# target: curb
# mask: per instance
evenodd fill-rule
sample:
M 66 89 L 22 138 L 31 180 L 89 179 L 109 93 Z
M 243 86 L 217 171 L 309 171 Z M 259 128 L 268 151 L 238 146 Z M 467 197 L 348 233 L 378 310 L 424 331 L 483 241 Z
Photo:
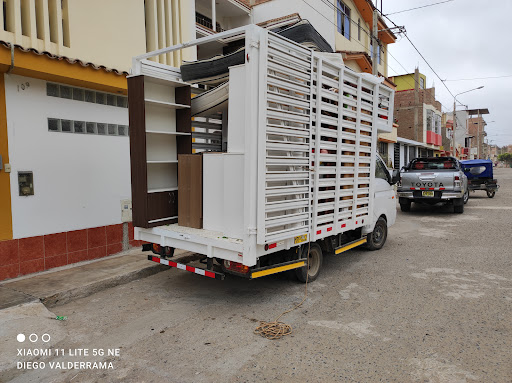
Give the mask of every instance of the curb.
M 168 269 L 168 267 L 161 265 L 152 265 L 145 268 L 122 275 L 120 275 L 73 289 L 60 292 L 50 296 L 44 297 L 34 297 L 49 308 L 65 304 L 77 299 L 84 298 L 104 289 L 126 284 L 135 280 L 145 278 Z

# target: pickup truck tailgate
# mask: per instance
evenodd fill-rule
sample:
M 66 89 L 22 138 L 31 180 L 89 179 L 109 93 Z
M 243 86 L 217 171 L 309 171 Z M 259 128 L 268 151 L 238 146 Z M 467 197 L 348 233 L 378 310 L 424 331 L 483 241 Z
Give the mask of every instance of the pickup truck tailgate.
M 447 172 L 437 172 L 421 171 L 413 172 L 409 171 L 402 174 L 402 188 L 407 189 L 412 189 L 439 190 L 454 190 L 454 175 L 453 171 Z

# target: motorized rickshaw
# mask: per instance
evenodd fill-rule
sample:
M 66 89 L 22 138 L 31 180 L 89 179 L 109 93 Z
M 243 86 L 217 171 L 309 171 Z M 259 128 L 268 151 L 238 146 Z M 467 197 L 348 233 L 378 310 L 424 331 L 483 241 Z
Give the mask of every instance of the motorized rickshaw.
M 461 161 L 464 172 L 468 179 L 468 187 L 470 191 L 481 190 L 485 190 L 489 198 L 493 198 L 499 186 L 493 176 L 493 163 L 491 160 L 479 159 L 467 160 Z

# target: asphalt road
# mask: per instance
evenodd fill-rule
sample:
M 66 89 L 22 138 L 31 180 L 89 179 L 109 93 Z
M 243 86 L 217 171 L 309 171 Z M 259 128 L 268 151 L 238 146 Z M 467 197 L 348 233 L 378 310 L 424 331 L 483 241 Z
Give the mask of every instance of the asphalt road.
M 496 169 L 501 188 L 494 199 L 487 198 L 484 192 L 473 193 L 463 215 L 454 215 L 450 206 L 425 207 L 414 205 L 410 213 L 398 212 L 397 223 L 391 228 L 385 248 L 375 253 L 357 249 L 340 256 L 326 256 L 320 278 L 308 286 L 308 298 L 302 307 L 284 316 L 282 320 L 293 327 L 293 334 L 280 340 L 270 341 L 252 333 L 260 320 L 271 320 L 303 298 L 305 286 L 285 276 L 277 276 L 251 281 L 229 277 L 224 281 L 212 280 L 174 269 L 98 293 L 52 309 L 53 314 L 69 316 L 64 322 L 47 319 L 52 315 L 36 303 L 32 313 L 18 313 L 34 319 L 33 323 L 51 335 L 54 348 L 66 350 L 119 348 L 119 356 L 90 357 L 72 356 L 39 358 L 47 363 L 44 370 L 4 370 L 3 379 L 18 382 L 85 382 L 108 381 L 139 382 L 433 382 L 512 382 L 512 169 Z M 49 369 L 47 364 L 51 361 L 111 361 L 113 369 L 84 371 Z

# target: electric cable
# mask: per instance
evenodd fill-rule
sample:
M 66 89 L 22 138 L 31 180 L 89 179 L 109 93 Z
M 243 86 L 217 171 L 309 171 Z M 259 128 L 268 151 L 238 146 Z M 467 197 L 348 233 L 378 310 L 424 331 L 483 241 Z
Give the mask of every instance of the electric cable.
M 397 14 L 414 10 L 420 9 L 437 5 L 453 1 L 455 0 L 446 0 L 440 2 L 429 4 L 422 6 L 417 7 L 394 12 L 384 15 L 382 16 L 386 16 L 386 17 L 390 15 Z

